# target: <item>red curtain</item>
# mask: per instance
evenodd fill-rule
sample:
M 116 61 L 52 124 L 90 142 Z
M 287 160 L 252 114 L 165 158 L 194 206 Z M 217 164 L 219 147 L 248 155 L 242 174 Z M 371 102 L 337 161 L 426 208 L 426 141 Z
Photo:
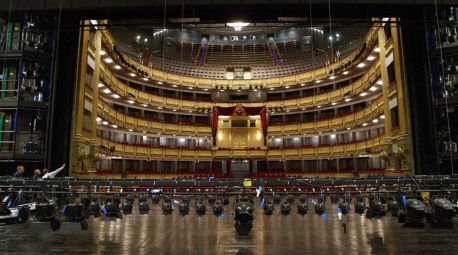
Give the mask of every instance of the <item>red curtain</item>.
M 212 123 L 212 127 L 213 145 L 216 146 L 216 139 L 218 120 L 219 115 L 228 116 L 233 116 L 260 115 L 261 119 L 262 129 L 264 137 L 264 143 L 266 143 L 267 129 L 267 111 L 265 106 L 261 107 L 245 107 L 238 105 L 239 106 L 225 107 L 213 107 L 212 114 L 213 118 Z

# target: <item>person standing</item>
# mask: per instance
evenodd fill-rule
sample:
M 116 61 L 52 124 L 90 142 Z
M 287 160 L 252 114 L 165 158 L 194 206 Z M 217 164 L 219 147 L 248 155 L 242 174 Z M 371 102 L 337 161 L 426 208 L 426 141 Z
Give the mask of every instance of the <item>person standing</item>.
M 16 171 L 13 175 L 13 177 L 23 177 L 23 176 L 25 172 L 24 166 L 20 165 L 18 167 L 17 165 Z

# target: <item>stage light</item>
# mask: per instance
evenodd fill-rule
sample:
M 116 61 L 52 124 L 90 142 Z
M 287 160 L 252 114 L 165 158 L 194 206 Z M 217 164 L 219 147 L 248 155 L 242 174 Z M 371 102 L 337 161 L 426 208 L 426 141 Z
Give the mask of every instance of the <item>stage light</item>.
M 112 125 L 113 128 L 118 128 L 118 126 L 116 125 Z
M 223 204 L 222 200 L 218 198 L 219 199 L 216 199 L 213 205 L 213 212 L 215 216 L 219 216 L 223 214 L 224 209 L 223 208 Z
M 299 196 L 298 202 L 299 202 L 297 206 L 298 213 L 303 216 L 308 213 L 308 201 L 306 197 L 305 196 L 301 196 L 300 198 Z
M 135 77 L 137 75 L 134 73 L 130 73 L 128 74 L 132 77 Z
M 364 127 L 368 125 L 368 123 L 363 123 L 362 126 L 364 126 Z
M 325 200 L 323 196 L 320 196 L 317 200 L 317 201 L 314 207 L 315 211 L 316 214 L 321 215 L 325 214 L 326 210 L 325 205 Z
M 351 98 L 347 98 L 346 97 L 345 102 L 347 102 L 351 101 Z
M 280 210 L 281 214 L 286 216 L 289 215 L 289 214 L 291 210 L 291 206 L 289 202 L 287 201 L 283 201 L 280 206 Z
M 108 89 L 104 89 L 103 91 L 106 95 L 107 94 L 111 93 L 110 89 L 106 88 Z
M 105 203 L 104 207 L 102 211 L 103 211 L 104 216 L 109 217 L 115 217 L 121 219 L 123 218 L 123 216 L 120 210 L 119 204 L 120 206 L 120 201 L 119 197 L 114 197 L 112 198 L 108 198 Z
M 121 97 L 117 94 L 113 94 L 112 97 L 116 99 L 119 99 Z
M 103 50 L 100 51 L 100 56 L 106 55 L 106 52 Z
M 367 92 L 363 92 L 359 95 L 362 97 L 364 97 L 368 95 L 368 93 Z
M 121 66 L 117 65 L 116 65 L 113 67 L 117 70 L 120 70 L 121 68 Z
M 273 196 L 273 200 L 274 204 L 280 204 L 280 203 L 282 199 L 282 197 L 278 194 L 277 194 Z
M 243 22 L 229 22 L 231 23 L 226 23 L 227 26 L 233 27 L 235 31 L 241 31 L 243 27 L 245 27 L 249 25 L 251 23 Z
M 378 85 L 383 85 L 383 81 L 381 80 L 379 80 L 375 83 Z
M 108 122 L 107 121 L 103 121 L 102 124 L 104 125 L 108 125 Z
M 253 205 L 252 200 L 243 198 L 236 200 L 235 209 L 235 218 L 234 216 L 235 222 L 235 228 L 237 233 L 241 235 L 248 235 L 252 228 L 253 216 Z
M 196 198 L 196 203 L 195 207 L 196 211 L 196 214 L 199 216 L 205 215 L 206 211 L 206 206 L 204 202 L 204 199 L 200 196 Z
M 104 86 L 104 84 L 102 83 L 98 83 L 98 88 L 100 88 Z
M 110 58 L 108 57 L 104 59 L 105 62 L 109 64 L 113 62 L 114 61 Z
M 316 80 L 315 83 L 317 83 L 317 84 L 322 82 L 320 81 L 322 80 Z
M 180 201 L 178 208 L 179 206 L 179 211 L 180 215 L 184 215 L 182 216 L 189 214 L 189 200 L 187 198 L 183 198 L 181 202 Z
M 376 58 L 375 57 L 371 55 L 370 56 L 369 55 L 367 59 L 368 61 L 372 61 Z
M 368 89 L 373 92 L 377 90 L 377 87 L 373 86 Z
M 172 203 L 172 199 L 171 201 L 170 197 L 166 196 L 167 197 L 164 197 L 162 206 L 161 206 L 163 214 L 164 215 L 168 215 L 172 214 L 173 210 Z
M 139 213 L 142 214 L 148 214 L 150 209 L 148 204 L 147 197 L 143 196 L 142 196 L 138 198 L 138 203 Z
M 96 120 L 97 122 L 103 120 L 99 117 L 96 117 Z
M 416 226 L 423 227 L 424 225 L 424 218 L 426 214 L 426 207 L 423 202 L 417 199 L 409 199 L 405 200 L 404 198 L 406 204 L 404 209 L 406 210 L 402 212 L 401 212 L 398 217 L 398 222 L 407 224 L 405 225 L 408 226 Z
M 122 210 L 123 214 L 127 215 L 132 213 L 133 208 L 133 204 L 134 200 L 130 194 L 124 201 L 123 199 L 122 206 Z
M 356 66 L 359 68 L 364 68 L 366 64 L 364 63 L 360 63 Z
M 132 100 L 128 100 L 126 101 L 130 104 L 133 104 L 136 103 Z
M 334 80 L 336 77 L 337 76 L 330 76 L 329 79 Z
M 273 202 L 269 199 L 265 199 L 263 204 L 262 205 L 263 211 L 264 209 L 264 214 L 268 216 L 272 215 L 274 211 L 274 207 Z
M 388 199 L 387 204 L 387 206 L 388 210 L 392 215 L 393 216 L 397 217 L 399 213 L 400 207 L 400 206 L 396 198 L 392 196 Z
M 158 80 L 157 84 L 162 85 L 163 85 L 163 82 L 159 81 Z M 175 83 L 174 86 L 175 87 L 176 87 Z
M 380 122 L 379 121 L 378 119 L 375 119 L 371 122 L 376 123 Z
M 349 71 L 344 71 L 343 73 L 344 75 L 348 75 L 349 73 Z
M 141 78 L 145 81 L 148 81 L 149 79 L 145 77 Z
M 377 47 L 373 50 L 378 53 L 380 52 L 380 48 L 378 47 Z
M 354 207 L 355 207 L 355 211 L 356 213 L 361 215 L 364 214 L 366 207 L 365 200 L 363 196 L 359 195 L 358 196 L 356 199 Z

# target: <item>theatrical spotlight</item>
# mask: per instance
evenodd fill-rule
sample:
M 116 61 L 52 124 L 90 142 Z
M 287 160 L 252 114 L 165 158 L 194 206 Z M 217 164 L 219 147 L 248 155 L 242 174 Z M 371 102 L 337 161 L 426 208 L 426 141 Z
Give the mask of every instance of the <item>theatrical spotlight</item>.
M 213 211 L 214 215 L 218 216 L 222 214 L 223 212 L 223 201 L 219 198 L 215 200 L 213 206 Z
M 303 216 L 306 214 L 307 214 L 308 208 L 308 201 L 306 197 L 305 196 L 301 196 L 298 201 L 299 202 L 297 206 L 298 213 Z
M 264 214 L 269 216 L 273 214 L 274 210 L 274 205 L 272 201 L 273 200 L 267 199 L 265 199 L 263 206 Z
M 388 211 L 390 212 L 392 216 L 397 217 L 399 213 L 400 207 L 398 200 L 393 196 L 392 196 L 388 198 L 387 205 Z
M 235 227 L 238 234 L 243 235 L 248 235 L 251 230 L 252 226 L 253 216 L 253 204 L 252 200 L 241 198 L 243 199 L 238 199 L 236 200 L 235 209 Z
M 143 196 L 142 196 L 138 198 L 138 203 L 139 213 L 142 214 L 148 214 L 150 209 L 148 203 L 147 197 Z
M 163 199 L 162 209 L 163 215 L 168 215 L 172 214 L 173 210 L 172 201 L 169 196 L 165 196 Z
M 432 216 L 430 221 L 434 226 L 443 227 L 451 227 L 453 223 L 452 224 L 452 219 L 456 214 L 456 212 L 454 208 L 452 203 L 448 200 L 444 198 L 437 198 L 433 200 L 432 205 Z
M 405 211 L 400 213 L 398 217 L 398 222 L 403 223 L 407 226 L 414 226 L 423 227 L 424 225 L 424 218 L 426 214 L 426 208 L 423 202 L 417 199 L 407 199 L 405 202 L 405 198 L 403 198 L 405 206 Z
M 196 198 L 196 207 L 195 205 L 196 210 L 196 214 L 199 216 L 205 215 L 206 211 L 206 206 L 204 202 L 204 199 L 200 196 Z
M 316 202 L 314 207 L 315 211 L 316 214 L 321 215 L 326 212 L 325 204 L 325 200 L 323 196 L 320 196 L 317 200 L 317 202 Z
M 126 214 L 131 214 L 132 212 L 134 199 L 129 195 L 127 198 L 122 201 L 122 210 L 123 214 L 128 215 Z
M 374 196 L 370 198 L 368 210 L 366 212 L 366 218 L 370 219 L 374 217 L 381 217 L 385 215 L 386 213 L 386 212 L 382 203 L 379 196 L 377 195 Z
M 108 198 L 105 203 L 103 210 L 102 210 L 104 215 L 107 217 L 116 217 L 122 219 L 123 217 L 123 216 L 120 209 L 120 200 L 118 197 L 114 197 L 112 198 Z
M 88 229 L 88 225 L 86 221 L 85 220 L 85 210 L 84 205 L 81 200 L 80 198 L 71 196 L 67 199 L 67 204 L 64 206 L 63 210 L 66 221 L 71 222 L 78 222 L 80 223 L 83 230 L 87 230 Z
M 338 208 L 339 208 L 342 214 L 343 215 L 347 215 L 350 210 L 350 204 L 346 198 L 344 198 L 343 201 L 339 202 Z
M 98 203 L 97 199 L 96 199 L 92 198 L 88 206 L 88 208 L 86 214 L 86 218 L 88 218 L 91 216 L 93 216 L 95 218 L 97 218 L 101 216 L 102 210 L 101 210 L 99 202 Z
M 280 204 L 282 199 L 282 197 L 278 194 L 277 194 L 273 196 L 273 203 L 276 204 Z
M 364 214 L 366 207 L 364 196 L 360 195 L 356 198 L 355 203 L 355 211 L 356 213 L 361 215 Z
M 179 211 L 180 215 L 184 215 L 182 216 L 189 214 L 189 200 L 185 197 L 184 197 L 179 204 Z
M 160 199 L 159 195 L 155 194 L 153 194 L 151 198 L 153 204 L 159 204 L 160 200 Z
M 208 202 L 211 206 L 212 205 L 215 203 L 216 199 L 214 195 L 208 195 Z
M 286 216 L 289 215 L 289 214 L 291 210 L 291 206 L 289 202 L 287 201 L 283 201 L 280 206 L 280 210 L 281 214 Z

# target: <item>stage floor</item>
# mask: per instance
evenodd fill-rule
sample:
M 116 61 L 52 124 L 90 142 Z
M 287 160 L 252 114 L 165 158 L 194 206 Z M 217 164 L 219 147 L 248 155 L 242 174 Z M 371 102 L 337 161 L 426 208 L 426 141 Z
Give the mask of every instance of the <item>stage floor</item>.
M 253 229 L 248 236 L 239 236 L 235 233 L 232 206 L 227 207 L 224 219 L 216 217 L 207 210 L 207 214 L 201 217 L 196 216 L 193 210 L 186 216 L 180 216 L 176 209 L 171 216 L 163 216 L 159 205 L 154 205 L 149 215 L 139 215 L 135 206 L 134 214 L 125 216 L 123 220 L 103 219 L 89 219 L 89 231 L 82 231 L 79 224 L 71 223 L 63 224 L 61 229 L 53 233 L 47 223 L 28 223 L 21 225 L 0 226 L 0 253 L 5 254 L 108 254 L 112 255 L 127 254 L 330 254 L 458 254 L 458 220 L 453 229 L 445 229 L 431 228 L 428 223 L 424 228 L 416 229 L 402 227 L 395 218 L 389 216 L 379 219 L 368 220 L 351 212 L 346 235 L 338 218 L 336 205 L 327 204 L 328 213 L 326 222 L 319 216 L 313 213 L 313 206 L 309 207 L 309 214 L 303 217 L 294 211 L 288 216 L 279 215 L 278 205 L 273 216 L 265 216 L 258 203 Z

